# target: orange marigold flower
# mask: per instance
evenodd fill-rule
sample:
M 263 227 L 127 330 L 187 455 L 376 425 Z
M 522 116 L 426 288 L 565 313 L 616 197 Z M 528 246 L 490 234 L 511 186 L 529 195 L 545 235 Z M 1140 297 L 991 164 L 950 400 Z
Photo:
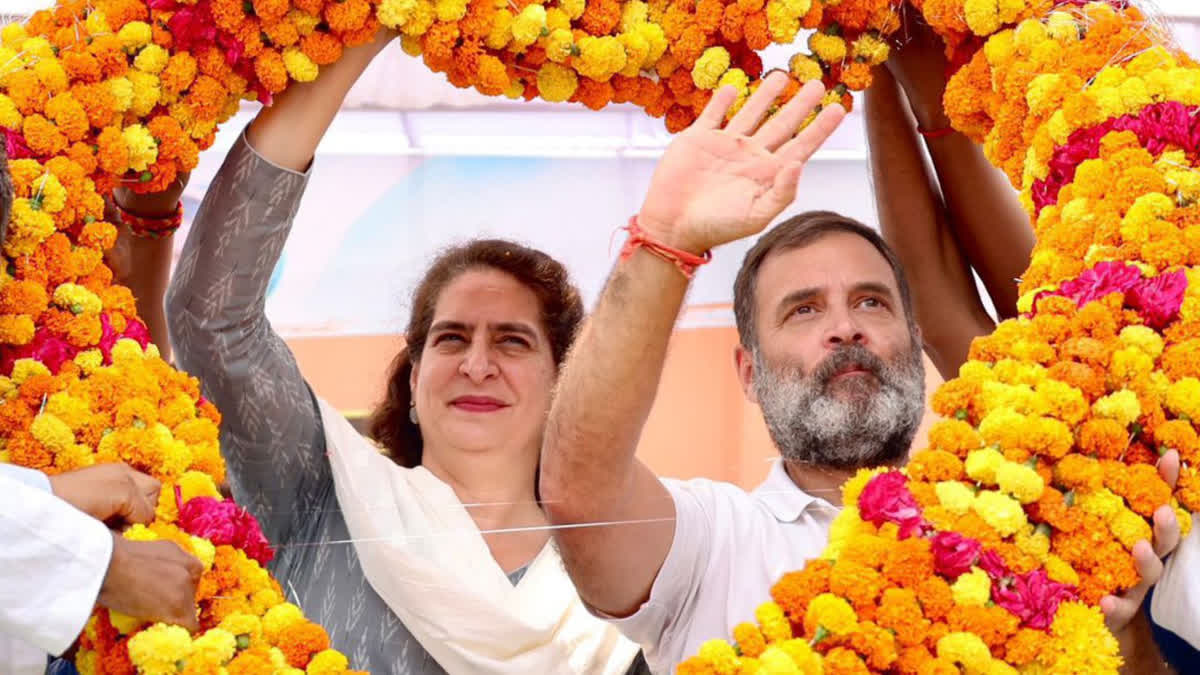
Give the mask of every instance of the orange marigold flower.
M 852 90 L 861 91 L 867 89 L 873 81 L 872 67 L 868 64 L 864 62 L 851 62 L 842 69 L 841 81 Z M 853 3 L 842 3 L 846 5 Z
M 869 675 L 871 671 L 856 652 L 843 647 L 836 647 L 825 655 L 823 664 L 825 673 L 832 675 Z
M 279 637 L 279 647 L 290 665 L 297 668 L 302 668 L 307 665 L 314 654 L 329 648 L 329 638 L 324 628 L 307 620 L 292 625 L 282 631 Z
M 48 450 L 28 432 L 24 430 L 16 430 L 7 438 L 6 449 L 9 454 L 9 460 L 16 465 L 43 471 L 51 467 L 53 463 L 53 454 Z
M 887 553 L 882 570 L 889 581 L 903 587 L 916 587 L 926 578 L 933 575 L 933 556 L 929 540 L 919 537 L 913 537 L 897 542 Z
M 995 653 L 1020 627 L 1020 619 L 1000 606 L 959 606 L 952 607 L 947 618 L 947 622 L 952 632 L 970 632 L 981 638 Z
M 760 10 L 747 14 L 743 27 L 745 43 L 752 50 L 759 50 L 764 49 L 772 43 L 765 11 Z
M 1156 508 L 1170 503 L 1171 491 L 1170 486 L 1162 479 L 1154 465 L 1150 464 L 1125 465 L 1119 462 L 1104 462 L 1104 484 L 1115 493 L 1125 498 L 1132 510 L 1145 517 L 1151 517 Z
M 874 569 L 856 562 L 836 560 L 830 572 L 829 585 L 831 592 L 850 601 L 856 608 L 872 604 L 883 590 L 886 585 L 882 575 Z
M 753 658 L 757 658 L 766 649 L 766 641 L 760 629 L 754 623 L 744 622 L 734 627 L 733 636 L 742 655 Z
M 301 41 L 301 50 L 318 66 L 331 64 L 340 59 L 343 49 L 341 41 L 329 33 L 317 30 L 304 37 Z
M 722 0 L 699 0 L 696 4 L 695 17 L 696 23 L 703 32 L 710 34 L 716 31 L 721 25 L 724 15 L 725 5 Z
M 966 415 L 973 418 L 977 411 L 973 410 L 973 403 L 980 395 L 980 385 L 977 381 L 959 378 L 947 382 L 938 388 L 931 399 L 931 406 L 935 413 L 941 416 L 952 420 L 958 415 Z M 947 451 L 952 451 L 949 447 L 936 446 Z M 963 430 L 959 429 L 953 433 L 964 434 Z
M 680 105 L 674 105 L 668 109 L 666 117 L 666 128 L 672 133 L 677 133 L 689 127 L 696 117 L 695 112 L 689 107 L 684 107 Z
M 876 621 L 882 626 L 894 632 L 900 645 L 907 647 L 921 645 L 930 623 L 922 612 L 922 606 L 918 601 L 917 593 L 911 589 L 901 588 L 888 588 L 883 593 L 876 616 Z M 951 589 L 947 585 L 944 589 L 948 595 Z
M 288 77 L 282 56 L 277 52 L 270 50 L 265 50 L 254 60 L 254 70 L 260 81 L 266 89 L 272 93 L 280 93 L 287 85 Z M 336 4 L 332 6 L 341 6 Z
M 331 30 L 335 32 L 349 32 L 357 30 L 363 26 L 371 12 L 371 4 L 366 0 L 346 0 L 342 2 L 329 3 L 325 5 L 323 15 Z
M 931 672 L 929 663 L 933 662 L 933 656 L 928 649 L 922 645 L 913 645 L 900 650 L 899 656 L 894 668 L 900 675 L 916 675 Z M 945 671 L 952 675 L 958 675 L 958 668 L 952 664 L 948 664 L 952 671 Z
M 609 35 L 619 24 L 622 12 L 621 4 L 616 0 L 589 0 L 586 4 L 584 12 L 580 19 L 580 26 L 591 35 L 598 36 Z
M 805 15 L 801 17 L 801 27 L 807 29 L 815 29 L 821 26 L 823 22 L 825 3 L 817 1 L 812 2 L 809 10 Z
M 1061 459 L 1054 468 L 1055 483 L 1068 490 L 1095 491 L 1103 487 L 1105 479 L 1105 473 L 1099 461 L 1083 455 L 1075 454 L 1069 454 Z
M 1114 420 L 1106 418 L 1093 418 L 1084 422 L 1077 431 L 1077 441 L 1081 450 L 1100 459 L 1116 459 L 1124 454 L 1129 444 L 1129 432 L 1120 424 Z
M 737 4 L 729 4 L 725 6 L 720 26 L 720 33 L 722 38 L 727 41 L 733 43 L 742 41 L 744 34 L 743 26 L 746 16 L 745 11 Z M 817 6 L 820 3 L 812 3 Z
M 55 125 L 40 114 L 25 116 L 23 128 L 25 138 L 30 148 L 37 154 L 41 156 L 50 156 L 65 151 L 69 144 L 68 139 Z
M 850 644 L 853 650 L 864 657 L 872 672 L 882 672 L 891 667 L 899 657 L 895 638 L 891 632 L 870 621 L 863 621 L 860 616 L 859 630 L 850 635 Z
M 964 464 L 957 454 L 943 449 L 932 449 L 914 454 L 907 467 L 907 472 L 911 478 L 921 481 L 937 482 L 949 480 L 958 480 L 963 476 Z
M 787 573 L 771 588 L 771 598 L 785 613 L 793 623 L 802 623 L 809 602 L 818 595 L 829 591 L 832 564 L 829 560 L 819 559 L 808 562 L 803 570 Z

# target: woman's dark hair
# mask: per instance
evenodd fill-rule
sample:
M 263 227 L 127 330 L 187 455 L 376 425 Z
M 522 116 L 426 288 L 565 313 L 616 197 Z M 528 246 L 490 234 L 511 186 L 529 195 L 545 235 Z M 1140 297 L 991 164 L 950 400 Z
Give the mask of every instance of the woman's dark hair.
M 486 239 L 473 241 L 447 249 L 436 258 L 417 286 L 412 298 L 412 313 L 405 333 L 406 345 L 392 363 L 384 401 L 373 411 L 369 425 L 369 435 L 400 465 L 411 468 L 421 465 L 423 448 L 419 427 L 410 420 L 412 397 L 410 382 L 413 364 L 420 361 L 440 296 L 447 286 L 465 272 L 482 269 L 493 269 L 507 274 L 532 291 L 539 302 L 543 327 L 548 337 L 555 365 L 560 367 L 583 319 L 584 309 L 579 291 L 570 281 L 566 269 L 557 261 L 540 251 L 504 240 Z

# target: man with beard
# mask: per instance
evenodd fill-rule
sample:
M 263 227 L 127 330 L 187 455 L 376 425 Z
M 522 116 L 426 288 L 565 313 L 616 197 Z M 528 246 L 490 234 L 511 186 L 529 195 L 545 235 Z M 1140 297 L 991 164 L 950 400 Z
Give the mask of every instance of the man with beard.
M 840 486 L 860 467 L 903 464 L 924 411 L 922 341 L 914 316 L 910 289 L 896 255 L 872 229 L 830 212 L 807 213 L 777 225 L 748 251 L 735 283 L 735 316 L 740 339 L 734 358 L 745 397 L 759 406 L 781 456 L 762 485 L 750 494 L 733 485 L 706 480 L 662 481 L 634 457 L 639 437 L 652 405 L 672 330 L 693 272 L 716 246 L 759 233 L 792 202 L 803 163 L 843 117 L 839 107 L 827 108 L 793 139 L 794 130 L 822 91 L 812 82 L 767 121 L 760 122 L 787 82 L 779 73 L 770 75 L 722 129 L 721 124 L 736 96 L 730 87 L 717 91 L 695 125 L 677 136 L 660 161 L 621 258 L 565 364 L 550 416 L 542 453 L 540 492 L 564 561 L 583 601 L 642 645 L 652 671 L 666 674 L 709 639 L 726 636 L 735 624 L 751 620 L 778 578 L 821 554 L 840 504 Z M 1160 556 L 1177 546 L 1177 533 L 1158 540 Z M 1120 603 L 1136 608 L 1145 590 L 1139 587 Z

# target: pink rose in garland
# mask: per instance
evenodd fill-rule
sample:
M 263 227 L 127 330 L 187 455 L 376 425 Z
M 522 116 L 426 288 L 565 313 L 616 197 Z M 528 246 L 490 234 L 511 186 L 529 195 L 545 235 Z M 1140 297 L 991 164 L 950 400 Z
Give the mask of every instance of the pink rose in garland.
M 999 582 L 1010 578 L 1011 573 L 1002 557 L 994 551 L 989 550 L 981 553 L 977 563 L 980 568 L 995 582 Z
M 1072 299 L 1079 307 L 1114 293 L 1126 293 L 1142 280 L 1140 268 L 1120 262 L 1104 261 L 1085 271 L 1078 277 L 1064 283 L 1055 291 L 1048 291 L 1039 295 L 1038 299 L 1048 296 L 1061 296 Z
M 229 545 L 242 550 L 249 557 L 265 566 L 273 557 L 273 553 L 255 518 L 231 499 L 220 501 L 210 497 L 195 497 L 185 504 L 180 503 L 178 524 L 180 528 L 192 535 L 208 539 L 215 545 Z M 181 492 L 177 486 L 176 491 L 176 502 L 182 502 Z
M 1126 303 L 1132 308 L 1136 310 L 1149 327 L 1161 330 L 1177 317 L 1182 305 L 1187 285 L 1187 278 L 1183 270 L 1165 273 L 1153 278 L 1143 280 L 1127 292 Z
M 996 604 L 1021 619 L 1023 624 L 1031 628 L 1042 630 L 1049 628 L 1052 623 L 1059 604 L 1065 600 L 1073 600 L 1077 598 L 1076 590 L 1070 586 L 1049 580 L 1045 569 L 1038 569 L 1029 573 L 1013 577 L 1010 584 L 999 581 L 993 583 L 993 598 Z
M 885 522 L 896 523 L 900 528 L 900 537 L 905 538 L 921 534 L 929 526 L 922 516 L 920 508 L 915 498 L 907 488 L 907 476 L 897 471 L 889 471 L 873 478 L 864 488 L 859 498 L 859 510 L 862 518 L 878 526 Z
M 51 334 L 49 330 L 44 327 L 39 327 L 35 333 L 34 339 L 27 345 L 6 350 L 0 366 L 6 372 L 11 372 L 17 360 L 28 358 L 36 360 L 46 366 L 52 373 L 57 374 L 64 363 L 75 358 L 79 350 L 60 337 Z
M 931 542 L 935 568 L 938 573 L 951 579 L 956 579 L 963 574 L 969 571 L 979 558 L 981 551 L 981 544 L 976 540 L 964 536 L 955 532 L 944 531 L 938 533 L 932 538 Z

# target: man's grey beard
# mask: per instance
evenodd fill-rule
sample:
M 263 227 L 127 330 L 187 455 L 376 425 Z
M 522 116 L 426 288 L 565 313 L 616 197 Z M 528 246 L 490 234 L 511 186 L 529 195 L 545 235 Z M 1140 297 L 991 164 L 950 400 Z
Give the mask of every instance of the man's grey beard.
M 854 469 L 871 466 L 900 464 L 906 457 L 925 410 L 924 371 L 920 343 L 915 338 L 912 350 L 898 357 L 894 363 L 887 363 L 861 345 L 854 344 L 837 349 L 814 367 L 808 376 L 795 367 L 771 368 L 758 349 L 753 350 L 754 374 L 753 385 L 770 434 L 785 460 L 835 469 Z M 854 365 L 875 377 L 858 375 L 832 385 L 850 395 L 840 397 L 829 385 L 838 371 Z

